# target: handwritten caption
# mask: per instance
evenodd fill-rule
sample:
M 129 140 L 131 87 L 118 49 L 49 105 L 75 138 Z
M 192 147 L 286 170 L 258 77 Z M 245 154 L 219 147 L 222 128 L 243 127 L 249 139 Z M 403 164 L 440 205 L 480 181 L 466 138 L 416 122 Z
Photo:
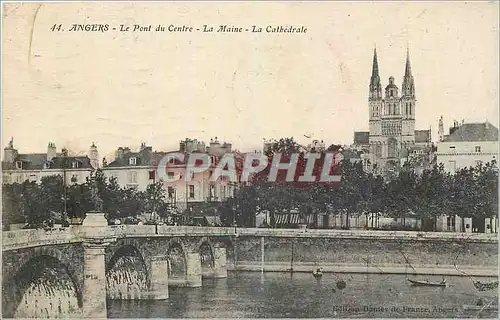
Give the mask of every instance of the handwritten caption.
M 149 24 L 122 24 L 115 26 L 108 24 L 72 24 L 68 25 L 58 24 L 51 25 L 50 31 L 55 32 L 94 32 L 98 33 L 115 32 L 131 32 L 135 33 L 142 32 L 158 32 L 181 33 L 257 33 L 290 34 L 304 34 L 308 32 L 307 27 L 300 25 L 296 26 L 292 25 L 256 25 L 241 27 L 243 26 L 225 25 L 209 25 L 205 24 L 200 26 L 168 24 L 170 25 L 159 24 L 155 25 Z

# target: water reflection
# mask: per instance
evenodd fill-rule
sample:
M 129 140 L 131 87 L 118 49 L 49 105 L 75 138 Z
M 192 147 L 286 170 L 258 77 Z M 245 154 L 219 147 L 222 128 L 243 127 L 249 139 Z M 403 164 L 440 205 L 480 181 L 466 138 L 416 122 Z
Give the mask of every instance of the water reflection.
M 446 277 L 451 286 L 446 288 L 434 287 L 413 287 L 409 285 L 404 275 L 326 274 L 320 279 L 316 279 L 310 274 L 268 273 L 230 272 L 227 279 L 204 279 L 202 288 L 170 288 L 170 299 L 162 301 L 110 301 L 108 307 L 108 317 L 131 318 L 146 318 L 150 317 L 163 318 L 245 318 L 265 317 L 280 318 L 286 317 L 295 318 L 368 317 L 400 317 L 441 318 L 464 317 L 497 317 L 497 311 L 463 311 L 463 305 L 475 304 L 480 295 L 474 287 L 470 279 L 463 277 Z M 489 300 L 498 298 L 497 292 L 489 292 Z M 345 281 L 345 289 L 338 286 L 338 281 Z M 439 277 L 428 277 L 430 281 L 442 279 Z

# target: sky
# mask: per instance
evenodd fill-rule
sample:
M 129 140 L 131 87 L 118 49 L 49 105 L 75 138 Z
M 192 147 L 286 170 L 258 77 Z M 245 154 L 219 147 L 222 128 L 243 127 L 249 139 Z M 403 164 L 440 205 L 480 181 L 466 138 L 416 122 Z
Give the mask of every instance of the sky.
M 327 144 L 352 144 L 354 131 L 368 131 L 368 88 L 372 66 L 373 50 L 376 45 L 382 86 L 387 86 L 390 75 L 401 88 L 407 46 L 409 50 L 416 90 L 416 129 L 431 129 L 436 141 L 438 119 L 443 114 L 445 127 L 452 125 L 454 119 L 467 122 L 489 122 L 498 127 L 498 11 L 498 2 L 450 2 L 370 3 L 366 2 L 212 3 L 205 2 L 149 3 L 3 3 L 2 54 L 3 83 L 2 116 L 2 143 L 4 147 L 13 136 L 15 147 L 22 153 L 46 151 L 48 142 L 54 142 L 59 150 L 64 146 L 75 154 L 86 153 L 93 141 L 97 144 L 101 157 L 110 157 L 119 146 L 128 146 L 134 150 L 144 142 L 160 152 L 177 149 L 179 141 L 187 137 L 207 141 L 216 136 L 242 151 L 261 149 L 263 138 L 293 137 L 304 145 L 312 139 L 324 140 Z M 222 24 L 246 28 L 253 26 L 305 26 L 306 34 L 235 33 L 231 34 L 192 32 L 119 32 L 120 24 L 133 26 L 184 25 L 200 28 L 205 24 L 217 27 Z M 69 32 L 71 24 L 110 24 L 108 32 Z M 50 31 L 51 27 L 60 23 L 66 31 Z

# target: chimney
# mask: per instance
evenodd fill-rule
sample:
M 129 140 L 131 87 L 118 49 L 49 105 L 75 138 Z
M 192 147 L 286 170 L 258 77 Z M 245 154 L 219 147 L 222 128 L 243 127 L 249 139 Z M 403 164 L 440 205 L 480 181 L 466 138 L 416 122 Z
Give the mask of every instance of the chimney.
M 121 158 L 123 157 L 123 148 L 121 147 L 119 147 L 116 152 L 115 154 L 116 158 L 120 159 Z
M 485 121 L 485 129 L 489 129 L 489 122 L 487 121 Z
M 57 157 L 57 155 L 55 143 L 51 142 L 48 143 L 46 159 L 47 161 L 51 161 L 53 158 Z

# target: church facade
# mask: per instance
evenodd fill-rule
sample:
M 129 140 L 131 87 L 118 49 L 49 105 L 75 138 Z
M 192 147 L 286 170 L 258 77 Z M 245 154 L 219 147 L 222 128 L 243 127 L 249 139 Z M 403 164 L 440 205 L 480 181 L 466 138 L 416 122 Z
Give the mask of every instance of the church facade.
M 376 48 L 373 58 L 372 72 L 369 85 L 368 106 L 369 131 L 354 132 L 354 147 L 368 154 L 366 167 L 375 173 L 384 175 L 397 172 L 402 165 L 414 155 L 428 154 L 432 150 L 431 130 L 415 130 L 415 125 L 417 102 L 414 79 L 412 74 L 409 51 L 407 53 L 404 77 L 402 83 L 401 92 L 395 82 L 394 77 L 390 76 L 388 85 L 383 89 L 380 77 Z

